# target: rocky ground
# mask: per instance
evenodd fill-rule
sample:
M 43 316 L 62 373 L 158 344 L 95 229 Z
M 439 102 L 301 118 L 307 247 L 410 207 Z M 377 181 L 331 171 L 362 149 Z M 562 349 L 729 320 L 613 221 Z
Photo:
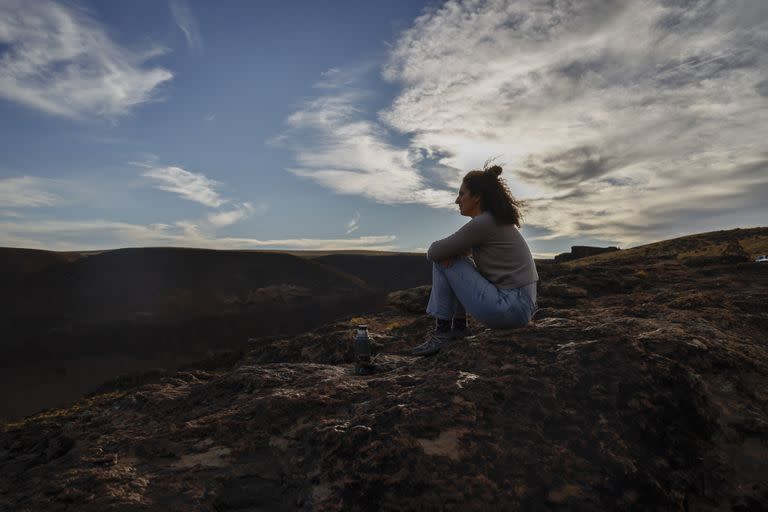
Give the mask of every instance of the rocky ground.
M 113 381 L 96 394 L 65 409 L 51 410 L 5 426 L 0 437 L 0 510 L 767 510 L 768 501 L 768 264 L 689 261 L 668 257 L 634 259 L 623 256 L 620 260 L 541 267 L 540 310 L 530 327 L 495 332 L 479 329 L 477 335 L 427 358 L 411 357 L 408 350 L 421 341 L 432 325 L 422 314 L 428 287 L 393 294 L 390 309 L 364 318 L 350 318 L 298 336 L 254 339 L 243 350 L 219 355 L 173 375 L 154 374 Z M 367 322 L 375 339 L 377 373 L 363 377 L 353 374 L 354 324 Z

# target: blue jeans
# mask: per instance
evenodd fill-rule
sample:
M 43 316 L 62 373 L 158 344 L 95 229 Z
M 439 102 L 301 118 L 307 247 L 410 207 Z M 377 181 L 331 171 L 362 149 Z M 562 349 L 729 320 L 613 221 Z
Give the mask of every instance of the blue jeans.
M 511 289 L 499 289 L 480 274 L 472 261 L 466 257 L 455 258 L 451 267 L 446 268 L 433 261 L 432 289 L 426 312 L 439 319 L 448 319 L 468 313 L 489 328 L 508 328 L 525 326 L 529 323 L 536 309 L 535 305 L 526 291 L 521 288 Z

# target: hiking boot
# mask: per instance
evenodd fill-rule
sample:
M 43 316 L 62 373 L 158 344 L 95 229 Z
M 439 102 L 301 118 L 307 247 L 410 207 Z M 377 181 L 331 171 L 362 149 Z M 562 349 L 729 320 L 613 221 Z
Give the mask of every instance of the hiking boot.
M 412 355 L 425 356 L 435 354 L 443 347 L 451 343 L 457 339 L 452 331 L 441 331 L 435 330 L 428 336 L 426 341 L 412 350 Z

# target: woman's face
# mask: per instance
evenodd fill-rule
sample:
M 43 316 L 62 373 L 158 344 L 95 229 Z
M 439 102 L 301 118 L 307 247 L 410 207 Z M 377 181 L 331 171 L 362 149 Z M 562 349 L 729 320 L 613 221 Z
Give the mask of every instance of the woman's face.
M 459 205 L 460 215 L 474 217 L 481 213 L 480 202 L 480 195 L 471 195 L 465 184 L 463 182 L 457 196 L 455 203 Z

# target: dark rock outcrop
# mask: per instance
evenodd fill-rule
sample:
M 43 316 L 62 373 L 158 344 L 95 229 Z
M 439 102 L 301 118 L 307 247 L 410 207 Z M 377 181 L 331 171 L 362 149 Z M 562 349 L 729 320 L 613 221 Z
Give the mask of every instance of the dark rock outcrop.
M 619 251 L 619 248 L 614 246 L 608 247 L 580 246 L 572 246 L 570 253 L 563 253 L 556 255 L 554 259 L 556 263 L 560 263 L 595 255 L 610 252 Z

